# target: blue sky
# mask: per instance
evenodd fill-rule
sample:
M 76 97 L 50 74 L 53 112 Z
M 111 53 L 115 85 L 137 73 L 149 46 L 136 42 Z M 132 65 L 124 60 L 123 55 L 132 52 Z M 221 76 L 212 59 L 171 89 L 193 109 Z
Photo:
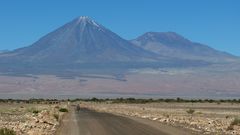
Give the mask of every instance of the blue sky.
M 13 49 L 30 45 L 41 37 L 75 18 L 79 16 L 88 16 L 126 39 L 132 39 L 146 32 L 151 31 L 161 32 L 168 31 L 174 31 L 186 37 L 190 40 L 206 44 L 216 49 L 229 52 L 240 56 L 240 0 L 130 0 L 81 0 L 41 0 L 37 1 L 31 0 L 3 0 L 0 4 L 0 50 Z

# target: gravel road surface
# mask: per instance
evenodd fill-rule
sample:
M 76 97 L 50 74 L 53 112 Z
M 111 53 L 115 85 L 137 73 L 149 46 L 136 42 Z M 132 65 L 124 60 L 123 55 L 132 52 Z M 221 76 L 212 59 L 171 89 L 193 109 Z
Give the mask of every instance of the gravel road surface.
M 139 119 L 135 118 L 129 118 L 121 116 L 119 116 L 107 113 L 101 113 L 86 109 L 81 108 L 78 112 L 73 107 L 68 114 L 67 114 L 63 120 L 62 124 L 57 133 L 57 135 L 191 135 L 189 132 L 182 129 L 179 129 L 174 127 L 163 125 L 161 123 L 148 120 Z

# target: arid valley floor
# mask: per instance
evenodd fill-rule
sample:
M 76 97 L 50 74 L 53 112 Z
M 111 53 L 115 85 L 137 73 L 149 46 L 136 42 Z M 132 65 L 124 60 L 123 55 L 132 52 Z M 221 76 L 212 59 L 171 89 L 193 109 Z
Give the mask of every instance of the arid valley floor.
M 235 64 L 231 65 L 215 65 L 205 68 L 183 68 L 179 69 L 171 68 L 163 68 L 155 69 L 151 68 L 143 69 L 133 69 L 123 74 L 76 74 L 76 76 L 59 76 L 48 74 L 39 75 L 35 74 L 19 75 L 0 75 L 0 98 L 24 98 L 22 99 L 31 98 L 78 98 L 101 97 L 105 98 L 118 97 L 124 97 L 153 98 L 171 97 L 176 98 L 176 97 L 191 98 L 225 98 L 223 99 L 231 98 L 231 99 L 239 97 L 240 81 L 239 67 L 240 64 Z
M 211 134 L 227 135 L 231 134 L 236 135 L 240 134 L 239 115 L 240 117 L 239 103 L 205 102 L 198 103 L 172 102 L 137 103 L 114 103 L 109 101 L 103 102 L 88 102 L 82 101 L 70 102 L 64 101 L 62 102 L 48 102 L 39 104 L 37 103 L 30 104 L 24 103 L 0 103 L 0 128 L 6 128 L 14 130 L 17 135 L 61 135 L 65 134 L 74 135 L 83 134 L 114 135 L 130 133 L 133 135 L 141 134 L 146 135 L 172 135 L 176 134 L 180 135 Z M 62 108 L 66 108 L 69 112 L 64 112 L 58 111 Z M 79 110 L 77 110 L 77 105 L 81 106 Z

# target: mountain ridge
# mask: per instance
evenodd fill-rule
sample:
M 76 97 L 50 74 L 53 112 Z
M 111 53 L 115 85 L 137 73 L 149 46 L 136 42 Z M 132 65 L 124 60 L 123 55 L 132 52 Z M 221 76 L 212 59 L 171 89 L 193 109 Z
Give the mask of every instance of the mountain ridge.
M 180 35 L 175 32 L 147 32 L 142 35 L 130 41 L 131 42 L 137 46 L 141 47 L 149 51 L 169 57 L 179 58 L 186 59 L 190 59 L 203 60 L 212 62 L 228 60 L 232 60 L 236 58 L 238 58 L 237 57 L 231 54 L 224 52 L 219 51 L 208 46 L 200 43 L 194 42 Z

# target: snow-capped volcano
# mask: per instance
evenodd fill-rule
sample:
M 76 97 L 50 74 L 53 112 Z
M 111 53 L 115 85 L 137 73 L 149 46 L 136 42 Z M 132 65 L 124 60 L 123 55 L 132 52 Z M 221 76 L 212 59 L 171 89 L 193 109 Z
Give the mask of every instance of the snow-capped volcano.
M 8 54 L 12 58 L 23 61 L 32 62 L 41 62 L 68 63 L 78 63 L 101 62 L 115 62 L 119 61 L 123 62 L 132 61 L 145 61 L 149 59 L 153 59 L 154 55 L 151 53 L 139 47 L 133 45 L 128 41 L 123 39 L 100 24 L 99 24 L 90 18 L 85 16 L 82 16 L 75 19 L 56 30 L 48 34 L 36 42 L 32 45 L 24 48 L 18 49 Z

